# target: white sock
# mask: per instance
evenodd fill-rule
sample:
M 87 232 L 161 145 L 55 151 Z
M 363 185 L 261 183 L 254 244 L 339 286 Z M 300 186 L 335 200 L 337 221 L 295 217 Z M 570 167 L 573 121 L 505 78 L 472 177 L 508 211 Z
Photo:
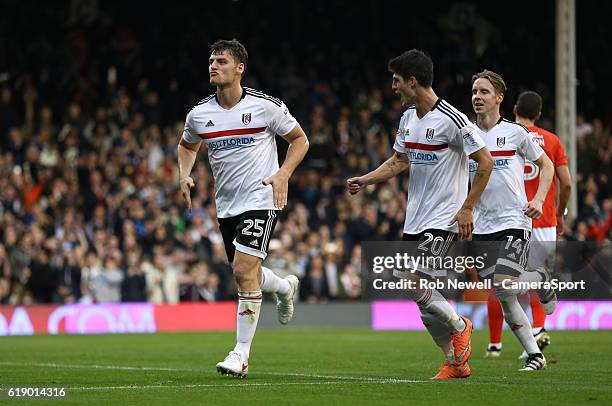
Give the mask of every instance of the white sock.
M 538 328 L 534 328 L 533 327 L 532 332 L 534 336 L 540 333 L 543 329 L 544 328 L 539 327 Z
M 502 348 L 502 343 L 489 343 L 488 346 L 489 350 L 491 347 L 495 347 L 501 350 Z
M 256 330 L 259 317 L 262 300 L 262 291 L 256 291 L 254 292 L 238 292 L 237 327 L 237 343 L 233 351 L 241 352 L 248 360 L 250 353 L 250 348 Z
M 462 318 L 456 313 L 454 309 L 446 300 L 441 293 L 434 289 L 427 289 L 423 294 L 420 299 L 416 300 L 416 302 L 422 312 L 426 312 L 430 313 L 437 318 L 440 322 L 456 331 L 463 331 L 466 327 L 466 325 Z
M 528 354 L 541 353 L 532 332 L 531 324 L 526 314 L 518 301 L 517 296 L 509 296 L 500 300 L 504 315 L 506 321 L 515 335 L 518 339 L 525 350 Z
M 441 349 L 444 354 L 446 360 L 452 361 L 454 356 L 454 349 L 450 335 L 451 330 L 448 326 L 442 323 L 432 314 L 421 310 L 421 318 L 425 326 L 435 342 Z
M 287 280 L 276 275 L 273 271 L 268 268 L 262 266 L 262 277 L 261 288 L 262 292 L 269 293 L 276 293 L 285 294 L 289 292 L 291 288 L 291 286 Z

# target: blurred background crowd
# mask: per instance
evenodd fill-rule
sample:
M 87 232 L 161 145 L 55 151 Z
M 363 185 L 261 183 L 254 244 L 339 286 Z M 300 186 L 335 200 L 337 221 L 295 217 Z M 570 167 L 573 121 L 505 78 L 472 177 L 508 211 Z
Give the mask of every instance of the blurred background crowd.
M 406 175 L 351 198 L 345 191 L 345 179 L 378 167 L 392 152 L 393 138 L 403 108 L 391 91 L 386 60 L 414 46 L 427 50 L 435 62 L 434 90 L 450 102 L 470 114 L 470 75 L 487 67 L 503 74 L 510 89 L 503 104 L 507 119 L 519 92 L 531 88 L 544 97 L 544 115 L 539 125 L 554 131 L 554 0 L 529 5 L 529 10 L 542 19 L 531 25 L 520 5 L 503 15 L 473 2 L 449 3 L 448 7 L 367 1 L 360 7 L 344 1 L 281 5 L 269 1 L 253 2 L 236 1 L 213 5 L 196 4 L 179 8 L 169 4 L 154 4 L 145 12 L 136 4 L 76 0 L 50 4 L 7 0 L 0 15 L 0 304 L 148 301 L 158 303 L 235 300 L 235 287 L 217 224 L 213 182 L 205 153 L 201 153 L 194 171 L 193 212 L 187 213 L 177 186 L 176 150 L 186 113 L 198 100 L 214 91 L 208 84 L 208 46 L 218 38 L 239 38 L 251 53 L 244 84 L 283 99 L 309 136 L 311 147 L 307 157 L 291 180 L 289 205 L 279 219 L 265 264 L 282 275 L 294 274 L 301 278 L 301 299 L 308 302 L 360 299 L 362 292 L 360 266 L 362 240 L 398 240 L 402 233 L 407 190 Z M 612 149 L 612 106 L 599 87 L 612 67 L 609 59 L 602 60 L 597 50 L 605 49 L 605 26 L 591 19 L 606 3 L 578 4 L 578 109 L 577 132 L 579 205 L 576 218 L 566 224 L 564 239 L 582 241 L 611 239 L 612 203 L 608 187 Z M 278 137 L 281 160 L 287 144 Z

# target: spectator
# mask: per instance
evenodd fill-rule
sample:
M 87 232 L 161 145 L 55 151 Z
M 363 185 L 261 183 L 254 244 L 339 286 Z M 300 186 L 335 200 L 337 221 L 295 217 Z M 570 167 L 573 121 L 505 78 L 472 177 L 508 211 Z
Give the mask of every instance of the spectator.
M 345 297 L 349 299 L 354 300 L 361 298 L 361 278 L 359 275 L 358 271 L 356 271 L 353 265 L 349 263 L 344 268 L 340 277 L 341 286 Z
M 143 269 L 146 279 L 147 301 L 160 304 L 164 303 L 171 304 L 177 303 L 179 298 L 179 279 L 175 272 L 167 269 L 163 253 L 159 252 L 154 254 L 152 263 L 146 261 L 143 265 Z
M 303 280 L 301 286 L 301 297 L 309 303 L 326 303 L 329 296 L 326 275 L 325 277 L 324 263 L 323 259 L 318 255 L 311 258 L 308 270 L 306 276 Z
M 11 288 L 10 284 L 9 279 L 1 277 L 0 278 L 0 305 L 6 305 L 10 304 L 10 300 Z
M 200 302 L 200 301 L 211 302 L 215 302 L 221 300 L 223 297 L 219 284 L 219 276 L 215 273 L 211 273 L 208 266 L 205 262 L 198 262 L 192 269 L 189 278 L 185 280 L 181 287 L 181 301 Z
M 127 252 L 127 259 L 126 276 L 122 284 L 121 291 L 122 301 L 127 302 L 144 302 L 147 300 L 146 293 L 146 280 L 145 275 L 142 269 L 140 255 L 137 250 L 132 250 Z
M 38 303 L 50 303 L 57 284 L 57 270 L 52 265 L 50 261 L 50 252 L 46 249 L 43 248 L 38 251 L 37 255 L 33 258 L 31 266 L 31 275 L 27 282 L 26 288 L 31 294 L 34 301 Z
M 124 278 L 123 274 L 119 266 L 118 258 L 111 254 L 105 257 L 102 268 L 96 274 L 91 281 L 91 289 L 95 303 L 119 302 L 121 299 L 121 284 Z

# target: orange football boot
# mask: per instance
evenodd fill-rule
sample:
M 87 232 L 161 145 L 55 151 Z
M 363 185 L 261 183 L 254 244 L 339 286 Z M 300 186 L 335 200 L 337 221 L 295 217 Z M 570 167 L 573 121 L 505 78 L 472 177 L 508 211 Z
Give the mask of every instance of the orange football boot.
M 443 379 L 468 378 L 471 374 L 471 370 L 468 364 L 464 363 L 459 366 L 452 365 L 449 361 L 445 361 L 440 368 L 440 371 L 436 375 L 431 378 L 436 380 Z
M 454 356 L 453 363 L 456 367 L 466 363 L 470 356 L 472 351 L 471 342 L 471 336 L 473 328 L 472 322 L 466 317 L 462 317 L 466 325 L 464 331 L 460 332 L 454 332 L 450 334 L 452 341 L 454 349 Z

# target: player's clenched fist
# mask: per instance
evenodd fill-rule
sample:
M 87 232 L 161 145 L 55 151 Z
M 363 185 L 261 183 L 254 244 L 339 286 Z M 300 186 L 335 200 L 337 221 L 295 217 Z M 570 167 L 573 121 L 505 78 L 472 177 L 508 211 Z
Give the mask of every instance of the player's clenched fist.
M 365 184 L 361 177 L 355 177 L 347 180 L 347 185 L 349 193 L 353 195 L 359 192 Z
M 189 211 L 191 212 L 192 207 L 190 193 L 190 189 L 194 187 L 196 185 L 191 177 L 185 177 L 180 179 L 180 186 L 183 197 L 185 200 Z

